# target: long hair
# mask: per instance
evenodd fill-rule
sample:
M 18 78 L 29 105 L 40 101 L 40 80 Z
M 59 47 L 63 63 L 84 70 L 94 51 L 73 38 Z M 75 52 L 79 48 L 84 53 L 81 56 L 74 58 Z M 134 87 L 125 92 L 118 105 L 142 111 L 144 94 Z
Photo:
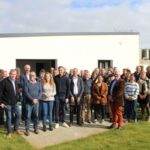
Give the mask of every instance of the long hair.
M 43 86 L 45 85 L 43 84 L 50 83 L 48 84 L 54 88 L 56 87 L 52 74 L 48 72 L 46 72 L 45 75 L 44 79 L 42 83 L 42 87 Z M 48 82 L 46 79 L 46 75 L 49 75 L 50 76 L 50 80 Z

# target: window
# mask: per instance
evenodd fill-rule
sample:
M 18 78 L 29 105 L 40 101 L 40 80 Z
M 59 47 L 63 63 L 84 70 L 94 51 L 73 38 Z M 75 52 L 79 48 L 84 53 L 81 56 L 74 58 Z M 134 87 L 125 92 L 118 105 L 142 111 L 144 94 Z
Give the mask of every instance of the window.
M 148 50 L 147 49 L 143 49 L 142 52 L 142 58 L 140 59 L 145 60 L 149 60 L 149 56 L 148 55 L 150 55 L 150 54 L 148 54 Z

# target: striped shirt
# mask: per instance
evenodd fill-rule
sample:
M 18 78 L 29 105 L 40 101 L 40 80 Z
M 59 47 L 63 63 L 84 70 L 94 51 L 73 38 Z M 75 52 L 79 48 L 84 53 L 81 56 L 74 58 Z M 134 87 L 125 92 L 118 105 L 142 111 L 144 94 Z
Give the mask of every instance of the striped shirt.
M 131 82 L 127 82 L 125 85 L 125 97 L 127 100 L 130 96 L 132 100 L 136 100 L 138 98 L 139 90 L 139 86 L 136 82 L 132 83 Z

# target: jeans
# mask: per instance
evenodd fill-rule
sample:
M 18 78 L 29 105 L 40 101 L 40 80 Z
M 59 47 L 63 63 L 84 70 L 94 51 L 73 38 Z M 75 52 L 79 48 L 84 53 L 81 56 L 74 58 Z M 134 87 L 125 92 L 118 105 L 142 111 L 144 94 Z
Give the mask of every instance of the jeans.
M 43 111 L 43 126 L 47 125 L 46 124 L 46 121 L 48 117 L 49 122 L 49 126 L 52 126 L 52 121 L 53 107 L 54 101 L 42 101 Z
M 21 119 L 21 112 L 19 108 L 18 104 L 13 104 L 15 105 L 7 105 L 7 107 L 5 109 L 6 115 L 6 119 L 7 129 L 8 133 L 12 133 L 12 127 L 11 129 L 12 122 L 11 124 L 12 118 L 12 113 L 16 114 L 15 115 L 14 129 L 17 130 L 19 129 L 19 127 Z
M 27 104 L 25 105 L 26 109 L 26 114 L 25 125 L 25 129 L 28 130 L 29 130 L 30 126 L 31 115 L 33 111 L 33 117 L 34 125 L 34 129 L 37 129 L 38 127 L 38 121 L 39 107 L 39 103 L 34 105 L 32 104 Z
M 137 119 L 137 107 L 136 109 L 137 105 L 137 100 L 127 100 L 126 103 L 127 106 L 126 107 L 127 111 L 126 109 L 127 117 L 128 120 L 133 119 L 133 120 Z
M 56 102 L 55 100 L 56 106 L 56 123 L 59 123 L 59 116 L 60 114 L 61 118 L 62 123 L 64 123 L 66 118 L 66 105 L 65 98 L 66 100 L 65 96 L 56 96 Z

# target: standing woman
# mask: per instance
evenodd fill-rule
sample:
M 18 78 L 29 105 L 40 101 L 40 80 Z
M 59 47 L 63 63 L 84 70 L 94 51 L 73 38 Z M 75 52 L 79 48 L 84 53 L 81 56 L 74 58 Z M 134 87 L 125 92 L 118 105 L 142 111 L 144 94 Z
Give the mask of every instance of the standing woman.
M 42 98 L 43 114 L 43 131 L 46 131 L 46 121 L 48 117 L 49 123 L 49 130 L 52 131 L 53 129 L 52 124 L 52 120 L 53 106 L 55 98 L 54 97 L 56 94 L 56 88 L 53 78 L 52 74 L 51 74 L 48 72 L 46 72 L 45 76 L 45 80 L 43 80 L 42 85 L 42 96 L 41 100 Z
M 135 121 L 133 122 L 137 122 L 137 101 L 139 93 L 139 86 L 137 82 L 136 84 L 136 79 L 134 74 L 131 74 L 129 80 L 130 81 L 125 84 L 125 93 L 126 105 L 127 121 L 130 122 L 131 120 L 131 119 Z
M 102 75 L 98 75 L 98 80 L 93 86 L 92 93 L 93 97 L 94 109 L 94 118 L 96 123 L 98 116 L 99 113 L 101 113 L 102 122 L 103 122 L 105 118 L 105 113 L 107 112 L 105 112 L 107 101 L 108 88 L 107 84 L 103 82 L 103 77 Z

